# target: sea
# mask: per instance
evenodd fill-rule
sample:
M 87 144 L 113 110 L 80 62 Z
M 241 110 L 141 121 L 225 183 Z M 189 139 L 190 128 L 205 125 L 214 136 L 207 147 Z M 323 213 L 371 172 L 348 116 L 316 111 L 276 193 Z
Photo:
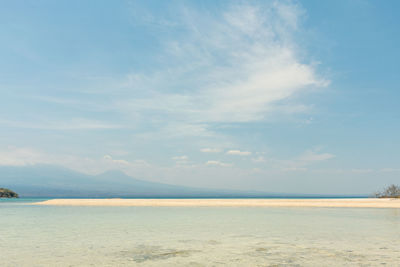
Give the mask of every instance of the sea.
M 363 208 L 235 207 L 92 207 L 36 206 L 30 204 L 45 199 L 24 199 L 10 200 L 0 199 L 0 266 L 251 266 L 400 266 L 400 209 Z

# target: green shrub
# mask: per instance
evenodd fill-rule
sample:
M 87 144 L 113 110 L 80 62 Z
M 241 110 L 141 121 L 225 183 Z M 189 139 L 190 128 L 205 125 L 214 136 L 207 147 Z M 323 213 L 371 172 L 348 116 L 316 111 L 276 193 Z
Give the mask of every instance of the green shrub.
M 375 193 L 375 196 L 379 198 L 400 198 L 400 186 L 399 186 L 392 184 L 384 189 L 383 191 Z
M 4 188 L 0 188 L 0 198 L 17 198 L 19 197 L 17 193 L 16 193 L 11 190 Z

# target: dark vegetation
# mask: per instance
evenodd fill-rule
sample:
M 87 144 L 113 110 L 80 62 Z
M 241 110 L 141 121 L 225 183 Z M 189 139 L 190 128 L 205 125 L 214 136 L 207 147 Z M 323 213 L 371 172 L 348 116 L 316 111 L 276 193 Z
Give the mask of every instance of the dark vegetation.
M 0 198 L 17 198 L 19 197 L 17 193 L 16 193 L 11 190 L 4 188 L 0 188 Z
M 375 193 L 375 197 L 380 198 L 400 198 L 400 186 L 399 186 L 392 184 L 384 189 L 383 191 Z

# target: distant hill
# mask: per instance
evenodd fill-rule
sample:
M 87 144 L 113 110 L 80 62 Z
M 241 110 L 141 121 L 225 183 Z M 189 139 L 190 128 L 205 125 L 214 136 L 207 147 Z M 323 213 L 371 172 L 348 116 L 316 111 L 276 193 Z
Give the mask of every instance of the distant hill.
M 8 166 L 0 166 L 0 187 L 12 188 L 22 197 L 223 197 L 258 196 L 271 196 L 275 195 L 259 192 L 208 189 L 196 188 L 158 183 L 139 180 L 129 176 L 120 171 L 108 171 L 99 175 L 89 175 L 70 170 L 62 167 L 50 165 L 35 165 L 22 167 Z

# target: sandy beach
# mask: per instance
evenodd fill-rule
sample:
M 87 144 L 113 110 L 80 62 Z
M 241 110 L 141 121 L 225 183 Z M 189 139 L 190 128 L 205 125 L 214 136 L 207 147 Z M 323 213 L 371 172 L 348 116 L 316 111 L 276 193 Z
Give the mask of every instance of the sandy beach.
M 400 208 L 400 199 L 379 199 L 373 198 L 351 199 L 121 199 L 115 198 L 117 199 L 54 199 L 33 203 L 33 205 L 66 206 L 143 206 L 166 207 L 249 207 L 337 207 L 360 208 Z

